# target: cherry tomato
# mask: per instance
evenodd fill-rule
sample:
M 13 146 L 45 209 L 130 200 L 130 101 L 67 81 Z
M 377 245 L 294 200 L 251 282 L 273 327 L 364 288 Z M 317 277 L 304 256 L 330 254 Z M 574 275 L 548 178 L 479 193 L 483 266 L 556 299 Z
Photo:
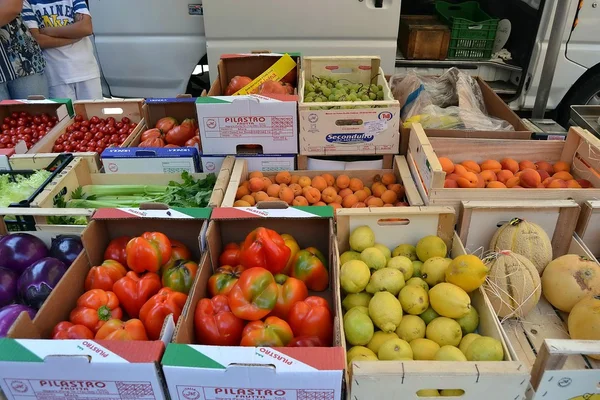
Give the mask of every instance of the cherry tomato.
M 90 120 L 91 123 L 94 124 L 98 124 L 100 122 L 100 118 L 96 116 L 93 116 Z
M 76 115 L 75 117 L 75 121 L 78 122 L 80 122 L 84 120 L 84 117 L 81 115 Z

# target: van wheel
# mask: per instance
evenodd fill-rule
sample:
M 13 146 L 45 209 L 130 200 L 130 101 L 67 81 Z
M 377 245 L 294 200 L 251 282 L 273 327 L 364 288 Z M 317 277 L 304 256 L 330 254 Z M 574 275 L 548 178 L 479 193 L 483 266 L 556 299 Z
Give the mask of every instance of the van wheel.
M 572 105 L 600 105 L 600 75 L 594 75 L 576 84 L 565 97 L 558 108 L 557 121 L 568 130 L 569 125 L 570 115 Z

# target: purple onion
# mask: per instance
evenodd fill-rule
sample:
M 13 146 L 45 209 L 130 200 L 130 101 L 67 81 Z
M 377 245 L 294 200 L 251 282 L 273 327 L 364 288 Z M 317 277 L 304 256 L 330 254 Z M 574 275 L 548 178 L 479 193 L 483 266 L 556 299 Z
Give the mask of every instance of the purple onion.
M 0 267 L 0 308 L 15 302 L 17 295 L 17 281 L 18 277 L 13 271 L 7 268 Z
M 77 235 L 59 235 L 52 239 L 49 253 L 49 257 L 53 257 L 63 262 L 68 269 L 71 265 L 83 249 L 83 246 L 80 237 Z
M 48 255 L 48 250 L 42 240 L 30 234 L 24 233 L 15 233 L 0 238 L 0 258 L 3 267 L 10 269 L 19 275 L 33 263 Z
M 22 312 L 27 312 L 32 321 L 36 314 L 36 310 L 21 304 L 14 304 L 0 308 L 0 338 L 5 337 L 11 327 Z
M 65 273 L 67 268 L 64 263 L 54 258 L 48 257 L 40 259 L 28 267 L 19 278 L 17 283 L 19 296 L 22 303 L 34 308 L 39 309 Z

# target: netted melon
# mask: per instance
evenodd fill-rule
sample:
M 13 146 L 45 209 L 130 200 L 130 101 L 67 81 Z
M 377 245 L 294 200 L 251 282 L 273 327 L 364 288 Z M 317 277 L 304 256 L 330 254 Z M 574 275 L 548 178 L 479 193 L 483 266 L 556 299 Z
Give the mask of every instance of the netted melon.
M 483 260 L 490 270 L 484 288 L 497 315 L 501 318 L 524 317 L 536 306 L 541 296 L 541 280 L 536 268 L 532 262 L 524 256 L 510 251 L 503 251 L 489 255 Z
M 509 250 L 520 255 L 524 256 L 533 263 L 537 270 L 540 276 L 544 269 L 552 260 L 552 244 L 546 232 L 539 225 L 517 218 L 515 218 L 510 221 L 499 228 L 494 235 L 489 246 L 490 250 L 496 252 L 505 250 Z

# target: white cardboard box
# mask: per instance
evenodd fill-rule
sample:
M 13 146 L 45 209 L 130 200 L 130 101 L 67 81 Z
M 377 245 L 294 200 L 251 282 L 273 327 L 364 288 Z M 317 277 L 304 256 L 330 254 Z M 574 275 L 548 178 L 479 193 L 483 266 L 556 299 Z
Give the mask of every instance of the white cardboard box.
M 312 348 L 309 356 L 304 348 L 229 347 L 176 344 L 170 343 L 161 362 L 172 400 L 218 400 L 251 399 L 280 400 L 334 400 L 341 399 L 341 384 L 343 371 L 336 362 L 340 353 L 338 348 Z M 319 357 L 315 357 L 315 352 L 319 352 Z
M 277 99 L 258 95 L 248 95 L 244 96 L 210 96 L 197 98 L 196 103 L 203 152 L 215 155 L 237 154 L 240 146 L 261 146 L 263 154 L 298 154 L 298 148 L 297 107 L 296 96 L 288 95 L 280 95 Z
M 235 155 L 236 159 L 243 159 L 247 161 L 249 170 L 252 171 L 273 172 L 278 171 L 290 171 L 295 169 L 295 154 L 281 155 L 255 154 L 257 155 Z M 220 170 L 222 163 L 226 156 L 218 155 L 202 155 L 201 157 L 202 169 L 204 173 L 216 172 Z
M 183 147 L 181 148 L 109 148 L 103 151 L 101 156 L 105 173 L 179 173 L 185 171 L 192 173 L 200 172 L 199 157 L 198 149 L 191 147 Z

